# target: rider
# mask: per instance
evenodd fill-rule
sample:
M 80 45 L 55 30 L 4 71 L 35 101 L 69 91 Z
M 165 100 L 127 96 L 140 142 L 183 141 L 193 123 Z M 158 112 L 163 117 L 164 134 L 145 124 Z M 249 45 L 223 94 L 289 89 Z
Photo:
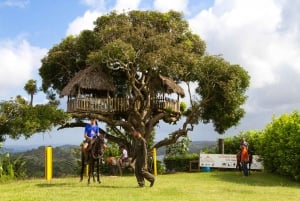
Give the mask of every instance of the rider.
M 82 148 L 82 151 L 85 157 L 85 162 L 89 161 L 88 160 L 88 155 L 87 153 L 89 150 L 90 149 L 92 140 L 96 138 L 96 137 L 100 135 L 99 131 L 99 127 L 98 126 L 95 118 L 93 117 L 91 117 L 90 120 L 90 124 L 87 124 L 84 131 L 84 136 L 85 140 L 84 140 Z
M 240 144 L 240 149 L 242 149 L 242 146 L 246 146 L 245 147 L 248 151 L 248 147 L 250 145 L 246 142 L 246 138 L 244 137 L 242 137 Z
M 127 150 L 126 150 L 124 145 L 122 146 L 121 147 L 122 153 L 120 159 L 120 165 L 122 168 L 124 164 L 125 167 L 125 162 L 128 158 L 128 154 Z

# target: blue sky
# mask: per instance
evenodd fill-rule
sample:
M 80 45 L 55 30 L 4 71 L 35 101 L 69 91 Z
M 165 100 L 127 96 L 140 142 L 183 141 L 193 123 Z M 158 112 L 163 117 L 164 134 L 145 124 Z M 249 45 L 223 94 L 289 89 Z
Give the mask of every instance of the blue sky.
M 38 70 L 41 64 L 40 60 L 46 55 L 48 50 L 55 44 L 59 43 L 64 37 L 71 34 L 75 35 L 84 29 L 92 29 L 94 20 L 99 16 L 108 13 L 114 9 L 118 11 L 126 11 L 136 9 L 145 10 L 150 9 L 164 12 L 171 9 L 183 12 L 186 19 L 189 23 L 192 31 L 200 35 L 206 42 L 208 54 L 222 54 L 224 58 L 230 62 L 239 64 L 247 70 L 251 77 L 250 89 L 247 91 L 248 99 L 245 105 L 246 115 L 242 120 L 240 125 L 229 130 L 223 137 L 231 136 L 246 130 L 261 129 L 272 120 L 272 116 L 290 112 L 300 108 L 300 16 L 299 12 L 300 6 L 300 1 L 294 0 L 169 0 L 42 0 L 0 0 L 0 100 L 6 100 L 19 94 L 29 98 L 22 88 L 28 79 L 36 79 L 41 85 L 41 79 L 38 75 Z M 83 137 L 83 129 L 67 129 L 60 131 L 52 131 L 35 135 L 27 140 L 21 139 L 16 141 L 8 139 L 5 144 L 34 144 L 45 145 L 70 143 L 79 144 Z M 220 136 L 215 133 L 210 125 L 201 125 L 196 127 L 189 137 L 193 140 L 215 140 Z M 167 136 L 169 132 L 177 128 L 162 124 L 157 130 L 157 139 L 161 139 Z M 35 98 L 35 103 L 45 102 L 45 96 L 40 93 Z

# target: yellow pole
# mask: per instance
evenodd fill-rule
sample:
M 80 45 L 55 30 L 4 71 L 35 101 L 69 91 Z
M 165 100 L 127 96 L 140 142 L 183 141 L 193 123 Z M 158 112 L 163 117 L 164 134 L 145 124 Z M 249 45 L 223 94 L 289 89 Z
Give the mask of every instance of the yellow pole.
M 52 179 L 52 147 L 50 146 L 46 147 L 45 148 L 45 179 L 49 181 L 50 180 Z
M 89 164 L 85 165 L 85 173 L 87 177 L 89 174 L 89 165 L 87 165 Z
M 156 156 L 156 148 L 153 148 L 153 157 L 154 171 L 154 176 L 157 176 L 157 169 Z

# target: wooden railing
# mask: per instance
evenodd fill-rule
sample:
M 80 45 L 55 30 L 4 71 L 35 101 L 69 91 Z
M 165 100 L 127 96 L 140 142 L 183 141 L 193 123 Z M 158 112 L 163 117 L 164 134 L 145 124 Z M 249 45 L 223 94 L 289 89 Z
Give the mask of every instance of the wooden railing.
M 67 112 L 97 112 L 102 113 L 121 112 L 125 112 L 129 110 L 129 102 L 127 98 L 76 98 L 74 99 L 70 99 L 67 104 Z M 179 102 L 172 99 L 166 98 L 156 98 L 155 100 L 154 98 L 154 103 L 157 109 L 168 110 L 175 112 L 180 112 L 180 106 Z M 136 107 L 140 107 L 138 103 L 137 103 Z

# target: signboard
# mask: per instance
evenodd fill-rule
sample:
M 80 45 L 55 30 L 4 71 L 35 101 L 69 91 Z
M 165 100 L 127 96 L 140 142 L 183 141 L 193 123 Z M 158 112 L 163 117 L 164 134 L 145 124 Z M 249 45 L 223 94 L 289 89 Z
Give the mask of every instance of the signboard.
M 202 167 L 221 168 L 236 168 L 236 162 L 237 164 L 236 155 L 232 154 L 202 154 L 201 152 L 199 159 L 199 166 Z M 259 156 L 257 155 L 253 155 L 253 161 L 252 159 L 251 169 L 255 169 L 260 170 L 258 169 L 263 169 L 263 165 L 262 164 L 259 160 Z

